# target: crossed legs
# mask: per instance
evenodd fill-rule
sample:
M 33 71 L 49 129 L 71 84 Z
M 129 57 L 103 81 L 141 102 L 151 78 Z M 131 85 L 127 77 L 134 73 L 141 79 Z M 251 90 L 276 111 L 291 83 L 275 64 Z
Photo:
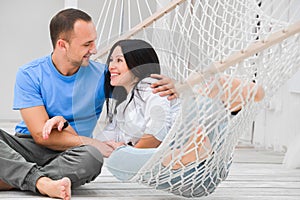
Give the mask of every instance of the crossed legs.
M 6 181 L 1 180 L 0 181 L 0 190 L 10 190 L 18 186 L 22 189 L 30 189 L 30 185 L 34 185 L 35 189 L 41 193 L 41 194 L 56 198 L 60 198 L 65 200 L 69 200 L 71 196 L 71 182 L 69 178 L 63 178 L 59 180 L 53 180 L 47 177 L 43 176 L 43 173 L 39 171 L 36 165 L 27 163 L 27 161 L 17 152 L 4 142 L 5 141 L 0 140 L 0 146 L 1 152 L 0 161 L 2 165 L 3 169 L 1 171 L 0 177 Z M 27 184 L 28 182 L 33 181 L 37 178 L 37 180 L 35 183 Z M 25 179 L 17 178 L 20 176 L 25 176 Z M 16 166 L 11 166 L 14 162 Z M 17 171 L 16 168 L 21 168 Z M 9 184 L 5 182 L 11 182 Z M 25 172 L 23 175 L 23 171 Z M 5 175 L 9 174 L 9 176 Z
M 71 197 L 71 182 L 69 178 L 65 177 L 59 180 L 53 180 L 47 177 L 40 177 L 36 183 L 36 187 L 39 192 L 44 195 L 54 198 L 60 198 L 65 200 L 69 200 Z M 5 191 L 13 189 L 13 187 L 6 183 L 0 180 L 0 191 Z
M 76 187 L 91 181 L 99 175 L 103 162 L 102 154 L 95 148 L 91 146 L 85 146 L 75 147 L 64 152 L 56 152 L 42 147 L 35 144 L 31 138 L 19 138 L 8 134 L 0 129 L 0 164 L 1 168 L 0 173 L 0 190 L 8 190 L 14 188 L 24 190 L 28 190 L 52 197 L 61 198 L 67 200 L 71 198 L 71 186 Z

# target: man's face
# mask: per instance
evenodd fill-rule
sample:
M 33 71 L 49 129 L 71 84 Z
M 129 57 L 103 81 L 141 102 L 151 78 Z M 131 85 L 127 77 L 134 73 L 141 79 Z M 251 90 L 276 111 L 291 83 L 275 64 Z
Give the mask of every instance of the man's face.
M 67 61 L 71 63 L 71 65 L 76 66 L 74 67 L 84 66 L 88 66 L 89 62 L 90 56 L 96 53 L 96 46 L 95 41 L 97 36 L 95 27 L 93 23 L 91 22 L 86 22 L 82 20 L 78 20 L 74 25 L 74 30 L 72 34 L 69 42 L 67 42 L 66 49 L 66 57 Z

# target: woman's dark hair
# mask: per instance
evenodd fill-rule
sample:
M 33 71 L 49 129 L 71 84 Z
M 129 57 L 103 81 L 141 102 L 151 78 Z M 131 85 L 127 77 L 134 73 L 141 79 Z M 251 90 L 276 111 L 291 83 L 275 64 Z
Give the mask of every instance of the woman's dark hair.
M 160 68 L 158 56 L 153 48 L 150 44 L 143 40 L 137 39 L 129 39 L 127 40 L 121 40 L 115 43 L 112 47 L 108 55 L 107 61 L 106 63 L 108 68 L 109 64 L 111 55 L 115 48 L 118 46 L 121 48 L 124 58 L 129 69 L 134 75 L 134 76 L 138 78 L 138 82 L 135 85 L 132 91 L 131 97 L 129 103 L 130 103 L 134 95 L 134 91 L 137 89 L 136 87 L 139 82 L 143 79 L 150 76 L 152 74 L 160 74 Z M 105 78 L 105 91 L 107 110 L 109 116 L 111 112 L 115 112 L 115 108 L 122 102 L 126 99 L 127 93 L 124 87 L 120 86 L 113 87 L 110 83 L 110 72 L 108 71 Z M 109 108 L 109 98 L 114 98 L 116 101 L 116 106 L 113 108 Z

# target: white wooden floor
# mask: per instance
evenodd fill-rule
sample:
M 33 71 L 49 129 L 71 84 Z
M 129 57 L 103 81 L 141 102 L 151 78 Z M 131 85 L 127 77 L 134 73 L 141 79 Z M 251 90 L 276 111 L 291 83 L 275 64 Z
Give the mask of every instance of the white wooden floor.
M 265 150 L 260 150 L 249 147 L 245 148 L 239 147 L 236 150 L 232 167 L 227 180 L 221 184 L 211 196 L 201 198 L 204 200 L 248 200 L 252 199 L 267 200 L 300 200 L 300 169 L 293 170 L 284 168 L 282 164 L 283 154 Z M 186 199 L 161 191 L 157 191 L 135 183 L 122 183 L 115 179 L 104 167 L 102 173 L 95 181 L 80 187 L 72 191 L 72 199 L 78 200 L 83 199 L 116 200 L 169 200 Z M 14 190 L 12 191 L 0 191 L 0 199 L 29 199 L 33 200 L 46 199 L 51 199 L 28 192 Z M 9 126 L 0 122 L 0 127 L 10 131 Z

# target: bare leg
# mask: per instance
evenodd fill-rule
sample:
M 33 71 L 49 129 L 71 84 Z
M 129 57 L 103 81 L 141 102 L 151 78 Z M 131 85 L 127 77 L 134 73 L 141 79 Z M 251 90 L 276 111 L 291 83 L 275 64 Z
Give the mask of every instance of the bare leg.
M 201 128 L 197 133 L 197 137 L 194 141 L 194 135 L 191 136 L 183 148 L 184 149 L 184 153 L 182 153 L 182 150 L 177 150 L 174 154 L 174 156 L 171 154 L 165 158 L 164 162 L 163 160 L 163 165 L 166 166 L 170 164 L 173 160 L 172 166 L 173 164 L 172 169 L 178 169 L 192 162 L 206 159 L 209 154 L 211 150 L 211 146 L 210 141 L 208 137 L 203 138 L 203 136 L 201 133 Z M 178 156 L 181 152 L 182 156 Z M 176 159 L 175 163 L 174 159 Z
M 65 177 L 59 180 L 53 180 L 47 177 L 42 177 L 37 180 L 36 185 L 37 188 L 41 194 L 46 195 L 53 198 L 60 198 L 64 200 L 70 200 L 71 198 L 71 182 L 69 178 Z
M 4 191 L 13 189 L 13 187 L 6 183 L 1 180 L 0 181 L 0 191 Z

